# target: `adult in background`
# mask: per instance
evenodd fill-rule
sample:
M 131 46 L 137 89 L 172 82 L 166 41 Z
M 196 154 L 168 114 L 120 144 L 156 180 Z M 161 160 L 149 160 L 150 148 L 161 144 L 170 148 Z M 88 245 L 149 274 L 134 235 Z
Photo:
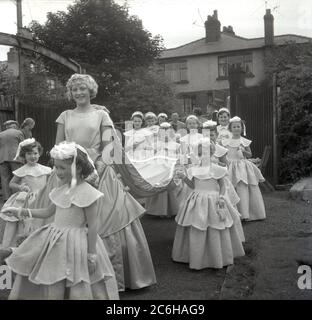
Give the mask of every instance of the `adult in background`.
M 175 112 L 171 114 L 171 121 L 170 123 L 172 127 L 175 131 L 176 132 L 180 130 L 185 129 L 186 131 L 186 126 L 184 122 L 179 121 L 179 114 L 176 112 Z
M 19 143 L 24 140 L 24 136 L 19 127 L 18 123 L 14 120 L 10 120 L 4 123 L 5 130 L 0 133 L 0 173 L 2 190 L 3 200 L 7 201 L 11 194 L 9 183 L 13 176 L 12 172 L 16 170 L 23 165 L 22 160 L 18 159 L 14 160 L 18 147 Z
M 31 118 L 25 118 L 21 125 L 21 130 L 24 136 L 24 139 L 27 139 L 32 138 L 32 131 L 35 125 L 35 121 Z

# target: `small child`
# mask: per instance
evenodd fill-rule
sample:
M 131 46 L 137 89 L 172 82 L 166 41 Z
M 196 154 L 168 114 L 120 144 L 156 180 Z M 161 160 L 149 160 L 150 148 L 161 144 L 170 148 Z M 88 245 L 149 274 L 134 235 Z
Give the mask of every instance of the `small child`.
M 238 209 L 242 216 L 242 219 L 249 220 L 262 220 L 266 218 L 265 208 L 261 192 L 258 183 L 265 181 L 260 170 L 247 158 L 251 158 L 252 154 L 250 147 L 251 141 L 241 136 L 245 125 L 239 117 L 235 117 L 230 120 L 229 130 L 233 133 L 233 137 L 230 140 L 223 140 L 223 144 L 228 150 L 227 157 L 229 164 L 229 177 L 240 199 L 238 205 Z
M 10 183 L 10 187 L 14 193 L 6 202 L 3 207 L 2 210 L 8 207 L 28 207 L 33 203 L 40 189 L 44 187 L 51 172 L 51 168 L 42 165 L 37 162 L 42 153 L 42 148 L 39 142 L 35 141 L 34 137 L 20 142 L 15 159 L 16 158 L 21 158 L 27 163 L 13 172 L 13 177 Z M 43 225 L 44 220 L 40 219 L 28 219 L 22 222 L 20 222 L 17 218 L 8 216 L 0 213 L 0 217 L 7 222 L 6 223 L 2 244 L 2 248 L 7 248 L 11 246 L 15 246 L 18 235 L 24 235 Z
M 178 213 L 176 218 L 177 226 L 172 253 L 172 258 L 174 261 L 188 263 L 190 268 L 198 270 L 205 268 L 222 268 L 225 266 L 233 264 L 235 257 L 244 256 L 244 251 L 240 231 L 237 226 L 240 221 L 240 215 L 226 195 L 226 188 L 224 179 L 227 174 L 227 169 L 210 162 L 210 154 L 214 154 L 214 148 L 209 138 L 204 138 L 198 145 L 199 164 L 191 167 L 187 170 L 187 176 L 181 172 L 181 177 L 193 190 L 184 202 Z
M 218 136 L 217 142 L 220 143 L 225 139 L 225 140 L 230 139 L 232 135 L 230 131 L 228 129 L 230 117 L 230 111 L 226 108 L 221 108 L 218 112 L 218 116 L 217 114 L 219 125 L 217 126 Z
M 55 214 L 54 222 L 34 231 L 6 260 L 7 265 L 17 274 L 9 298 L 13 300 L 18 299 L 62 300 L 67 297 L 74 300 L 99 299 L 119 299 L 118 292 L 114 271 L 103 243 L 97 233 L 97 219 L 96 212 L 97 200 L 104 195 L 83 180 L 94 171 L 94 165 L 87 153 L 82 147 L 74 143 L 63 142 L 51 149 L 51 155 L 54 161 L 57 176 L 62 181 L 62 186 L 54 189 L 49 195 L 52 203 L 47 209 L 28 209 L 8 207 L 4 211 L 7 215 L 17 217 L 21 219 L 32 217 L 41 218 L 46 218 Z

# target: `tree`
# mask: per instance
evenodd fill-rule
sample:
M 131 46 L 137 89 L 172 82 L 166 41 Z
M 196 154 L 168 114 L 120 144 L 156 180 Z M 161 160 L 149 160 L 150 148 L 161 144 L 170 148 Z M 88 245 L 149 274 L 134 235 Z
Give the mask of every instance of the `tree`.
M 3 63 L 1 64 L 0 65 L 0 95 L 13 95 L 17 93 L 18 87 L 18 82 L 16 78 L 8 68 L 8 64 L 7 63 Z
M 143 28 L 141 20 L 134 16 L 130 16 L 126 6 L 121 6 L 110 0 L 77 0 L 74 5 L 69 6 L 67 12 L 60 11 L 56 13 L 48 13 L 46 23 L 42 25 L 35 21 L 31 23 L 30 28 L 34 35 L 35 40 L 52 49 L 60 54 L 74 59 L 78 62 L 86 69 L 89 74 L 93 75 L 100 86 L 98 102 L 119 91 L 119 85 L 122 81 L 122 74 L 138 67 L 149 66 L 158 55 L 163 48 L 162 42 L 162 38 L 158 36 L 153 37 L 148 31 Z M 59 68 L 56 73 L 64 75 L 64 78 L 68 78 L 68 74 L 63 68 Z M 54 73 L 56 67 L 54 63 Z
M 162 73 L 157 72 L 157 68 L 153 66 L 148 68 L 143 67 L 139 67 L 129 72 L 124 72 L 121 76 L 123 80 L 120 86 L 120 91 L 111 97 L 109 104 L 112 115 L 117 119 L 124 120 L 130 119 L 132 113 L 138 110 L 142 112 L 152 111 L 156 113 L 163 112 L 169 113 L 173 110 L 177 103 L 177 101 L 172 86 Z
M 300 45 L 294 43 L 290 43 L 285 47 L 276 47 L 267 55 L 265 63 L 267 77 L 270 78 L 273 73 L 277 73 L 277 80 L 280 87 L 279 104 L 281 114 L 280 125 L 278 135 L 281 155 L 279 173 L 280 179 L 282 183 L 294 182 L 303 177 L 311 175 L 312 171 L 312 44 Z

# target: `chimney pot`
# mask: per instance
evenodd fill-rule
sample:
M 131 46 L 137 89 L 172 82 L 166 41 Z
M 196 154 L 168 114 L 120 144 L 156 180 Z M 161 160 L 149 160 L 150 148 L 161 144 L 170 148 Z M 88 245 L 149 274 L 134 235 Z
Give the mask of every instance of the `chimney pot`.
M 266 13 L 264 16 L 264 31 L 265 41 L 265 45 L 269 46 L 274 44 L 274 17 L 271 12 L 271 9 L 266 9 Z

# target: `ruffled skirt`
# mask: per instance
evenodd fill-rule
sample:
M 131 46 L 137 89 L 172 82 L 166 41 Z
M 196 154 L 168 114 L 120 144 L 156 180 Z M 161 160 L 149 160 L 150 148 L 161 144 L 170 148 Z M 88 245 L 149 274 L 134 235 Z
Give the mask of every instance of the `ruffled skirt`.
M 91 275 L 89 275 L 87 257 L 87 228 L 61 228 L 51 224 L 43 227 L 32 233 L 19 247 L 15 249 L 10 257 L 6 259 L 6 263 L 18 276 L 15 281 L 13 288 L 11 292 L 10 299 L 40 299 L 65 299 L 65 292 L 67 292 L 69 298 L 80 299 L 92 299 L 101 298 L 118 299 L 117 284 L 113 285 L 113 282 L 116 282 L 113 268 L 101 239 L 98 237 L 96 245 L 97 259 L 96 271 Z M 109 291 L 107 284 L 110 281 Z M 51 297 L 48 292 L 52 292 Z
M 222 268 L 228 265 L 233 265 L 235 256 L 236 257 L 244 256 L 244 251 L 239 233 L 235 225 L 224 230 L 220 230 L 209 228 L 205 231 L 200 230 L 194 227 L 183 227 L 178 225 L 176 230 L 172 253 L 172 259 L 177 262 L 185 263 L 189 264 L 190 269 L 200 270 L 206 268 Z
M 261 182 L 264 182 L 265 180 L 261 172 L 252 162 L 245 159 L 241 159 L 243 160 L 236 160 L 230 161 L 228 172 L 229 178 L 235 188 L 239 182 L 243 182 L 247 185 L 258 185 L 260 181 Z
M 227 265 L 233 264 L 235 257 L 244 256 L 244 251 L 242 243 L 244 239 L 243 231 L 240 220 L 240 216 L 238 212 L 226 196 L 226 203 L 223 209 L 218 209 L 217 202 L 219 198 L 219 193 L 207 193 L 207 191 L 202 191 L 194 190 L 185 201 L 180 210 L 176 218 L 177 226 L 172 253 L 172 259 L 178 262 L 189 263 L 190 269 L 217 268 L 221 268 Z
M 23 236 L 32 232 L 45 224 L 46 224 L 44 219 L 40 219 L 34 218 L 21 221 L 17 218 L 13 216 L 8 216 L 0 212 L 0 218 L 7 222 L 17 223 L 16 233 L 11 244 L 13 246 L 15 246 L 16 240 L 19 235 Z M 32 205 L 36 200 L 38 192 L 34 192 L 29 194 L 25 192 L 17 192 L 12 195 L 6 202 L 3 206 L 2 209 L 9 207 L 13 207 L 17 208 L 28 207 Z

